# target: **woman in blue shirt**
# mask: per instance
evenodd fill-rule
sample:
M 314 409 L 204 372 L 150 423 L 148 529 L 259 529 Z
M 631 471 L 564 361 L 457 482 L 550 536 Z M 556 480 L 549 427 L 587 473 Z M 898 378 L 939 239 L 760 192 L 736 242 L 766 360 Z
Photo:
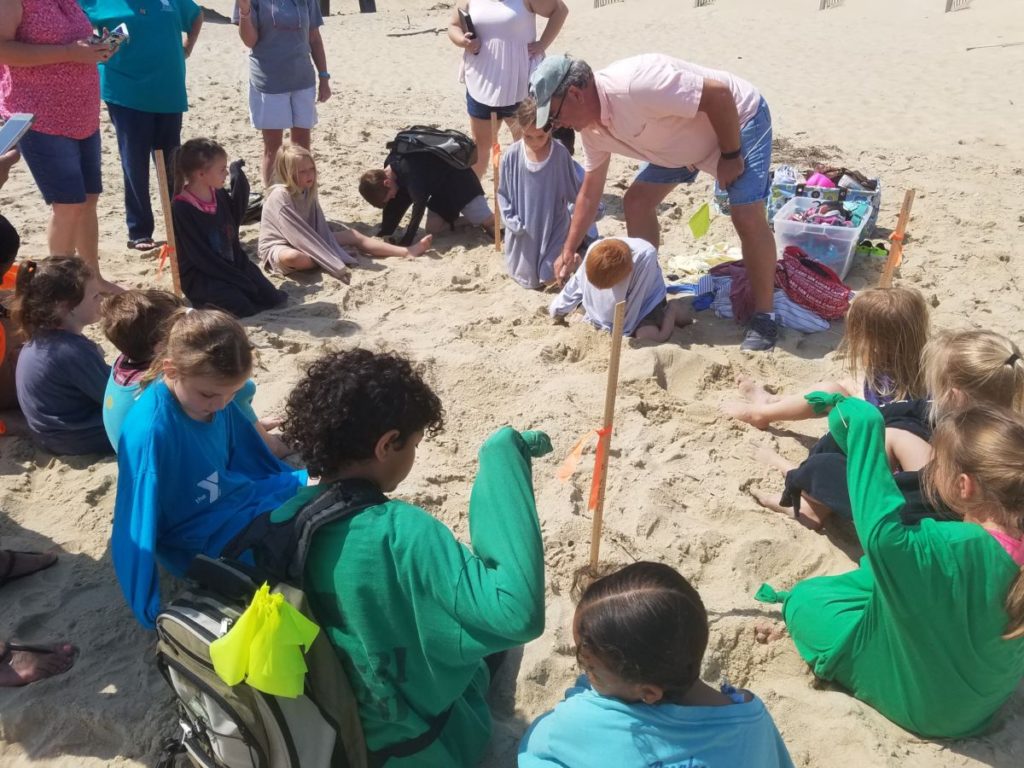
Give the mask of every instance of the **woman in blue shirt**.
M 144 251 L 154 248 L 154 219 L 150 201 L 149 174 L 151 153 L 158 149 L 163 150 L 169 178 L 173 178 L 172 160 L 173 150 L 179 147 L 183 113 L 188 110 L 185 80 L 185 61 L 196 43 L 203 21 L 202 9 L 192 0 L 83 0 L 79 0 L 91 23 L 99 30 L 112 30 L 123 23 L 128 29 L 128 39 L 118 48 L 118 54 L 100 66 L 101 93 L 116 133 L 124 178 L 128 248 Z

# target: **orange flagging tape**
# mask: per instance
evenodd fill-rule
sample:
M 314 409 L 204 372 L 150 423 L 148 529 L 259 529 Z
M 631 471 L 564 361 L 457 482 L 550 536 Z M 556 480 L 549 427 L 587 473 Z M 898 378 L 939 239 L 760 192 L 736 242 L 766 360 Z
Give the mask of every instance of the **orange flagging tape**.
M 605 464 L 605 456 L 610 439 L 611 427 L 596 430 L 598 437 L 598 443 L 595 458 L 594 472 L 591 487 L 591 492 L 588 504 L 588 510 L 592 512 L 597 508 L 599 495 L 602 484 L 602 477 Z
M 170 255 L 174 251 L 173 247 L 166 243 L 160 247 L 159 262 L 157 274 L 158 276 L 162 275 L 165 264 Z

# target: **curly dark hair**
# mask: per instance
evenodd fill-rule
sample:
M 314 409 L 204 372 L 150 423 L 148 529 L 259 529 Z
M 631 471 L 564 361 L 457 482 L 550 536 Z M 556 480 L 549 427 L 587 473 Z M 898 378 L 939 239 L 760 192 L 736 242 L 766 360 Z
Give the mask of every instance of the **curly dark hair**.
M 382 435 L 391 430 L 398 430 L 400 445 L 413 434 L 421 430 L 432 436 L 443 430 L 444 411 L 439 399 L 422 378 L 422 369 L 399 355 L 356 349 L 330 352 L 312 363 L 288 398 L 282 432 L 284 440 L 298 449 L 311 475 L 318 476 L 333 473 L 352 464 L 372 457 L 376 443 Z
M 578 638 L 577 652 L 586 649 L 618 676 L 631 683 L 650 684 L 663 688 L 665 701 L 678 704 L 698 679 L 709 636 L 707 613 L 698 593 L 682 575 L 668 565 L 651 562 L 637 562 L 596 580 L 587 586 L 577 606 L 574 623 Z
M 25 260 L 20 263 L 16 279 L 15 294 L 12 310 L 12 318 L 23 334 L 30 339 L 40 330 L 58 328 L 62 321 L 61 308 L 74 308 L 83 301 L 88 280 L 94 276 L 90 267 L 77 256 L 52 256 L 38 261 Z

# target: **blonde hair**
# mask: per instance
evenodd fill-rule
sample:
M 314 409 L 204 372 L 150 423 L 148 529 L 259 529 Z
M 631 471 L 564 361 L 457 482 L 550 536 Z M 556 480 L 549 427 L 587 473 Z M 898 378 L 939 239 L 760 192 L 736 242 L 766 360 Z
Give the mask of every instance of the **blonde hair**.
M 167 321 L 167 333 L 154 358 L 151 367 L 142 377 L 143 386 L 149 384 L 162 374 L 164 361 L 169 360 L 179 378 L 202 376 L 234 382 L 250 376 L 253 364 L 253 348 L 243 327 L 233 316 L 218 310 L 189 310 L 181 307 Z
M 989 405 L 972 405 L 945 415 L 936 426 L 931 440 L 935 456 L 922 472 L 924 489 L 928 499 L 935 507 L 942 503 L 960 513 L 982 511 L 986 518 L 1019 539 L 1024 529 L 1024 418 L 1010 410 Z M 1009 620 L 1003 639 L 1024 638 L 1024 568 L 1011 583 L 1005 602 Z M 976 498 L 963 500 L 957 491 L 957 478 L 964 473 L 973 479 L 977 487 Z
M 840 352 L 847 358 L 847 367 L 855 378 L 861 370 L 865 379 L 882 397 L 900 400 L 924 398 L 926 394 L 921 358 L 929 336 L 929 310 L 923 297 L 917 289 L 901 287 L 869 289 L 858 294 L 850 306 Z
M 592 246 L 587 254 L 585 261 L 586 276 L 590 283 L 598 289 L 609 289 L 629 277 L 633 269 L 632 252 L 628 244 L 619 239 L 611 238 L 605 238 Z
M 291 196 L 297 196 L 306 190 L 300 188 L 297 178 L 297 168 L 300 160 L 308 158 L 313 165 L 315 171 L 316 165 L 312 153 L 303 147 L 293 143 L 288 143 L 281 146 L 276 155 L 274 171 L 276 182 L 284 185 Z M 313 202 L 317 196 L 318 183 L 314 183 L 313 187 L 308 192 L 308 199 Z
M 926 346 L 923 357 L 927 388 L 933 400 L 931 411 L 933 421 L 937 421 L 946 413 L 956 408 L 975 403 L 981 403 L 1008 408 L 1019 413 L 1024 409 L 1024 366 L 1019 347 L 1007 338 L 995 332 L 983 330 L 940 331 Z
M 521 101 L 513 116 L 520 127 L 525 130 L 537 127 L 536 123 L 537 111 L 537 104 L 534 98 L 528 96 Z

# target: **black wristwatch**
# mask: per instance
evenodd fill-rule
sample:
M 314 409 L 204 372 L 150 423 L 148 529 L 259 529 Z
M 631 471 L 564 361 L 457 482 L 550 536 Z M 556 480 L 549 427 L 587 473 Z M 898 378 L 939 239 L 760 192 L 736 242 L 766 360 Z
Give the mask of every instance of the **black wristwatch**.
M 721 158 L 728 160 L 736 159 L 740 158 L 742 151 L 741 147 L 734 151 L 721 153 Z

